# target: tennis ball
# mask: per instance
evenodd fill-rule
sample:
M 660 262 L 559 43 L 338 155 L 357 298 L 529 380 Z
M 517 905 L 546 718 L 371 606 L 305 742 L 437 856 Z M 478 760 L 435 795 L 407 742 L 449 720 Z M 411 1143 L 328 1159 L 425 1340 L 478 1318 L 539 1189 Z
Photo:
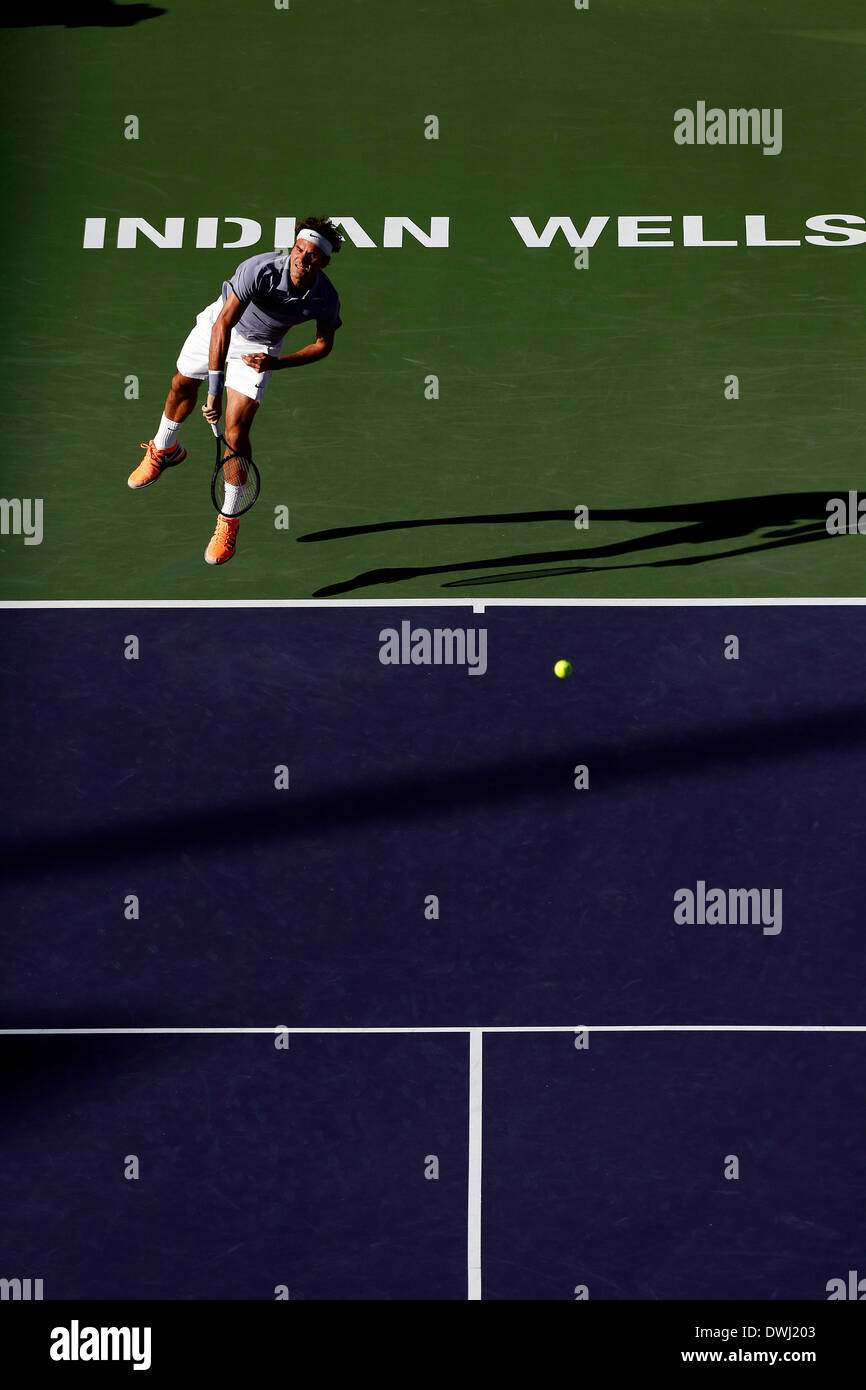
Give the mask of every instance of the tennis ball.
M 568 678 L 572 673 L 572 666 L 570 662 L 566 660 L 560 660 L 555 663 L 554 669 L 555 675 L 560 678 Z

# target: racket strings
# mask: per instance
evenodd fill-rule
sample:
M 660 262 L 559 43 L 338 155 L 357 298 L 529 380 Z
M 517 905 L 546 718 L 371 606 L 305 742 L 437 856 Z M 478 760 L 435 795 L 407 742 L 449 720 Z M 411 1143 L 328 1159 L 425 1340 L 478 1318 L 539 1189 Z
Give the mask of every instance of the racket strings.
M 219 511 L 225 516 L 231 517 L 240 515 L 252 505 L 258 494 L 258 480 L 255 467 L 252 461 L 239 455 L 232 455 L 224 458 L 215 480 L 214 497 Z

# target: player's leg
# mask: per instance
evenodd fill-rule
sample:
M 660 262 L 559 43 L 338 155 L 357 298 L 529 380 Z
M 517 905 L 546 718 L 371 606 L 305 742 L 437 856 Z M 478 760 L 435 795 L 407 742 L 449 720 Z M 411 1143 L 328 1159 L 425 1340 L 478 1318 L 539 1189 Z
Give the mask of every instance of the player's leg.
M 205 561 L 210 564 L 222 564 L 234 556 L 240 519 L 231 515 L 236 499 L 240 494 L 246 481 L 246 472 L 241 458 L 229 460 L 224 468 L 225 480 L 225 497 L 222 511 L 217 520 L 216 528 L 205 552 Z M 250 434 L 254 417 L 259 407 L 259 402 L 241 391 L 227 385 L 224 436 L 230 449 L 244 457 L 252 457 Z
M 146 449 L 145 457 L 127 480 L 131 488 L 145 487 L 156 481 L 164 469 L 180 463 L 186 458 L 186 451 L 179 442 L 178 435 L 181 426 L 195 406 L 200 385 L 207 375 L 210 338 L 213 320 L 221 305 L 218 299 L 199 313 L 194 327 L 183 344 L 177 362 L 177 368 L 168 392 L 162 417 L 154 438 L 140 446 Z
M 173 452 L 178 443 L 178 434 L 181 426 L 195 407 L 201 383 L 200 379 L 188 377 L 178 371 L 173 378 L 166 400 L 163 415 L 153 441 L 158 449 L 169 454 Z
M 171 379 L 171 385 L 165 398 L 165 408 L 156 433 L 150 442 L 164 467 L 172 467 L 176 463 L 182 463 L 186 456 L 186 451 L 178 437 L 181 426 L 195 406 L 201 383 L 196 377 L 186 377 L 178 370 Z
M 164 468 L 174 466 L 184 461 L 187 455 L 178 438 L 179 429 L 194 407 L 201 381 L 183 376 L 179 371 L 173 378 L 166 400 L 165 407 L 160 424 L 154 437 L 141 445 L 146 451 L 144 458 L 128 479 L 129 488 L 140 488 L 148 486 L 157 480 Z
M 243 457 L 252 457 L 252 449 L 250 435 L 254 418 L 259 406 L 258 401 L 228 386 L 226 390 L 226 410 L 224 436 L 230 449 Z

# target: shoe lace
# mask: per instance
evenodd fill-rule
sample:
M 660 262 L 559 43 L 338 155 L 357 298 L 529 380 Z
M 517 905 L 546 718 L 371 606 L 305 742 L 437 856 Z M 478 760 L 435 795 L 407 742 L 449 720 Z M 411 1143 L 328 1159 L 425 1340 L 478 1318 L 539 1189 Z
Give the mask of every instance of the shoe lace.
M 232 527 L 231 522 L 232 519 L 219 515 L 217 522 L 216 536 L 219 542 L 231 550 L 235 548 L 237 533 L 237 526 Z

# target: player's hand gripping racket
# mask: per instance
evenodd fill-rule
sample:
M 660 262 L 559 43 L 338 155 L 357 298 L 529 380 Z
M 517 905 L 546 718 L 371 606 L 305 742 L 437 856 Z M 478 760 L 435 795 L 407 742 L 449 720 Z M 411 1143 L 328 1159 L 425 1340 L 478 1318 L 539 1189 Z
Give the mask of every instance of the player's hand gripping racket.
M 247 512 L 257 500 L 260 490 L 260 475 L 252 458 L 242 456 L 228 446 L 218 424 L 210 423 L 216 439 L 216 459 L 211 488 L 212 500 L 217 511 L 223 516 L 236 518 Z

